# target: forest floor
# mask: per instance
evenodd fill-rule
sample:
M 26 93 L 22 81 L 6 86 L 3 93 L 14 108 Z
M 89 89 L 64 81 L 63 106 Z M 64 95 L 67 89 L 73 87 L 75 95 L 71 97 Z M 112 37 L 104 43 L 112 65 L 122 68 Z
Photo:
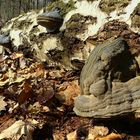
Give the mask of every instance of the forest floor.
M 130 121 L 129 119 L 125 118 L 110 120 L 96 120 L 92 118 L 86 118 L 77 116 L 73 111 L 74 102 L 74 98 L 80 94 L 79 80 L 80 74 L 80 70 L 74 70 L 68 71 L 60 65 L 48 65 L 48 64 L 39 62 L 34 58 L 32 50 L 26 46 L 22 46 L 17 50 L 11 50 L 0 45 L 0 53 L 1 51 L 0 60 L 0 133 L 0 139 L 17 140 L 31 140 L 29 139 L 38 140 L 80 140 L 140 140 L 140 121 Z

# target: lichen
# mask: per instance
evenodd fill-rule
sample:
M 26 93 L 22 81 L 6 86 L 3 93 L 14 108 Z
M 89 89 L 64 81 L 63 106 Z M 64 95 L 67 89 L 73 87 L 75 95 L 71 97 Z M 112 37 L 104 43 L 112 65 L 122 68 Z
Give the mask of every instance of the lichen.
M 63 17 L 70 11 L 74 9 L 75 9 L 74 2 L 75 1 L 71 0 L 67 3 L 65 3 L 61 0 L 54 0 L 54 2 L 50 3 L 47 8 L 48 11 L 50 11 L 54 9 L 55 7 L 59 7 L 61 10 L 60 15 L 61 13 L 62 18 Z
M 102 11 L 106 12 L 108 14 L 116 9 L 119 10 L 125 7 L 129 4 L 131 0 L 122 0 L 124 1 L 120 0 L 111 0 L 113 1 L 109 0 L 101 0 L 100 5 L 99 3 L 99 7 L 100 7 Z
M 140 3 L 139 3 L 132 14 L 131 13 L 131 18 L 132 22 L 131 26 L 134 27 L 140 28 Z

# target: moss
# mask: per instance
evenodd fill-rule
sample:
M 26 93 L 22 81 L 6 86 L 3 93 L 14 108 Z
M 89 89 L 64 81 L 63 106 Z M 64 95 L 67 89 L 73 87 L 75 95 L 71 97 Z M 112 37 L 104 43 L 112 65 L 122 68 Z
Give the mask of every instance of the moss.
M 118 10 L 123 8 L 127 6 L 130 2 L 132 0 L 122 0 L 124 1 L 120 0 L 101 0 L 100 5 L 99 3 L 99 7 L 100 7 L 102 11 L 106 12 L 108 14 L 116 9 L 118 9 Z
M 15 28 L 23 30 L 24 29 L 29 27 L 33 22 L 32 22 L 30 18 L 30 21 L 27 17 L 28 20 L 24 19 L 26 20 L 21 20 L 22 16 L 23 17 L 27 15 L 24 13 L 23 14 L 19 16 L 12 21 L 10 20 L 8 24 L 7 22 L 7 25 L 11 24 L 13 22 L 12 28 Z
M 63 48 L 66 48 L 66 53 L 68 50 L 68 55 L 70 51 L 71 54 L 77 52 L 83 48 L 85 44 L 84 45 L 84 41 L 81 40 L 76 36 L 82 34 L 87 30 L 89 24 L 91 24 L 95 23 L 97 19 L 91 16 L 85 16 L 78 14 L 76 14 L 72 16 L 69 21 L 66 22 L 66 29 L 63 36 L 61 38 L 62 45 L 66 47 Z
M 36 41 L 37 43 L 38 39 L 36 37 L 35 33 L 39 32 L 40 31 L 37 26 L 34 26 L 29 33 L 30 39 L 30 41 Z
M 24 21 L 15 20 L 13 25 L 12 28 L 17 28 L 23 30 L 24 28 L 28 28 L 32 23 L 33 22 L 22 20 Z
M 88 0 L 86 1 L 91 2 L 95 1 L 97 0 Z M 80 1 L 84 1 L 82 0 L 77 0 Z
M 76 37 L 75 36 L 77 35 L 85 32 L 85 29 L 86 31 L 89 24 L 93 24 L 97 22 L 97 18 L 95 17 L 89 16 L 85 16 L 78 14 L 74 14 L 70 19 L 67 23 L 66 21 L 66 33 L 70 36 Z
M 92 2 L 96 0 L 87 0 L 88 2 Z
M 61 9 L 61 13 L 60 13 L 63 18 L 69 11 L 70 11 L 74 9 L 75 9 L 74 2 L 75 1 L 71 0 L 67 3 L 65 3 L 61 0 L 54 0 L 54 2 L 50 3 L 48 6 L 47 10 L 50 11 L 56 7 L 62 8 Z
M 131 25 L 132 27 L 136 27 L 140 28 L 140 3 L 139 3 L 132 14 L 131 15 L 132 24 Z

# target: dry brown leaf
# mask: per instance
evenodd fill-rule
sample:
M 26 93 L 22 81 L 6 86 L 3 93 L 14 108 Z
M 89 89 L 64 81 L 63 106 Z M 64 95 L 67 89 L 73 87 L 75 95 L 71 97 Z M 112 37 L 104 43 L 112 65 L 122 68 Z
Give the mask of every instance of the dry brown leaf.
M 28 80 L 28 77 L 26 76 L 24 77 L 18 76 L 20 75 L 16 76 L 18 75 L 9 68 L 8 72 L 4 74 L 3 75 L 1 79 L 0 77 L 0 86 L 5 86 L 3 85 L 10 84 L 8 85 L 15 83 L 19 83 L 25 80 L 26 77 L 27 77 Z M 23 74 L 22 76 L 24 76 Z
M 62 76 L 61 71 L 59 70 L 53 70 L 49 72 L 49 76 L 53 79 L 57 78 L 61 78 Z
M 0 86 L 3 86 L 9 83 L 9 79 L 4 80 L 6 81 L 0 81 Z
M 7 73 L 3 75 L 1 79 L 0 80 L 0 86 L 3 86 L 9 83 L 12 83 L 14 80 L 15 74 L 10 68 Z
M 76 135 L 76 131 L 72 132 L 67 135 L 67 140 L 76 140 L 77 136 Z
M 44 71 L 45 71 L 43 67 L 43 65 L 39 64 L 38 64 L 35 71 L 37 71 L 35 73 L 35 77 L 37 77 L 41 75 L 44 75 Z
M 25 78 L 23 77 L 18 77 L 11 83 L 19 83 L 25 80 Z
M 24 57 L 23 57 L 19 58 L 19 60 L 20 68 L 23 69 L 27 67 L 26 65 L 26 61 Z
M 53 140 L 65 140 L 65 135 L 61 130 L 61 132 L 58 130 L 56 130 L 53 134 Z
M 15 59 L 23 57 L 23 53 L 21 52 L 17 52 L 19 53 L 13 53 L 10 57 L 12 58 L 10 59 Z
M 78 80 L 74 80 L 76 81 L 68 82 L 64 82 L 59 89 L 61 90 L 57 93 L 56 97 L 61 100 L 63 101 L 62 99 L 64 99 L 64 102 L 63 104 L 68 105 L 72 105 L 74 101 L 74 98 L 80 94 L 80 88 L 78 84 Z
M 8 128 L 1 132 L 0 137 L 0 139 L 10 138 L 12 140 L 19 140 L 22 135 L 23 135 L 27 136 L 27 140 L 32 140 L 32 133 L 34 130 L 34 129 L 31 125 L 27 124 L 24 122 L 20 120 L 18 121 L 17 121 L 12 125 Z
M 5 110 L 5 108 L 7 105 L 7 104 L 4 100 L 5 97 L 4 97 L 0 95 L 0 111 Z
M 8 71 L 9 83 L 10 84 L 12 84 L 13 83 L 15 79 L 15 75 L 17 75 L 13 72 L 14 71 L 9 68 Z
M 101 126 L 96 126 L 87 128 L 88 130 L 88 135 L 86 139 L 87 140 L 95 140 L 97 136 L 106 136 L 107 135 L 109 131 L 107 127 Z M 73 132 L 72 132 L 67 135 L 67 139 L 70 140 L 77 140 L 77 132 L 75 131 Z
M 109 129 L 107 127 L 101 126 L 94 126 L 94 128 L 89 130 L 91 132 L 89 133 L 94 133 L 94 135 L 99 136 L 105 136 L 109 133 Z
M 0 132 L 1 132 L 9 127 L 17 121 L 13 118 L 9 118 L 12 116 L 8 115 L 6 115 L 0 118 L 0 125 L 1 123 L 0 128 Z
M 88 139 L 94 139 L 98 136 L 106 136 L 109 132 L 108 128 L 103 126 L 94 126 L 94 127 L 89 129 L 89 132 Z
M 7 56 L 3 55 L 5 56 L 1 55 L 0 56 L 0 63 L 4 61 L 9 57 Z
M 122 140 L 122 136 L 119 134 L 112 133 L 104 137 L 94 139 L 97 140 Z
M 8 69 L 8 72 L 4 74 L 3 75 L 1 79 L 0 80 L 0 86 L 4 86 L 5 84 L 12 83 L 14 81 L 15 73 L 10 69 Z
M 23 104 L 26 100 L 30 98 L 32 93 L 32 88 L 29 82 L 27 81 L 25 81 L 23 85 L 23 89 L 19 96 L 18 100 L 19 104 Z

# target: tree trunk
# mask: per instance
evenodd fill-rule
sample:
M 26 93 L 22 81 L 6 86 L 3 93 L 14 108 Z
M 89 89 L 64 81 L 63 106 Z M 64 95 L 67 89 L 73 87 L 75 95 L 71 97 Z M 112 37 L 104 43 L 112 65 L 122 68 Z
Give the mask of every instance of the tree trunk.
M 14 17 L 18 16 L 20 13 L 27 12 L 32 9 L 39 9 L 47 5 L 50 0 L 0 0 L 0 17 L 1 17 L 3 22 L 5 22 Z

